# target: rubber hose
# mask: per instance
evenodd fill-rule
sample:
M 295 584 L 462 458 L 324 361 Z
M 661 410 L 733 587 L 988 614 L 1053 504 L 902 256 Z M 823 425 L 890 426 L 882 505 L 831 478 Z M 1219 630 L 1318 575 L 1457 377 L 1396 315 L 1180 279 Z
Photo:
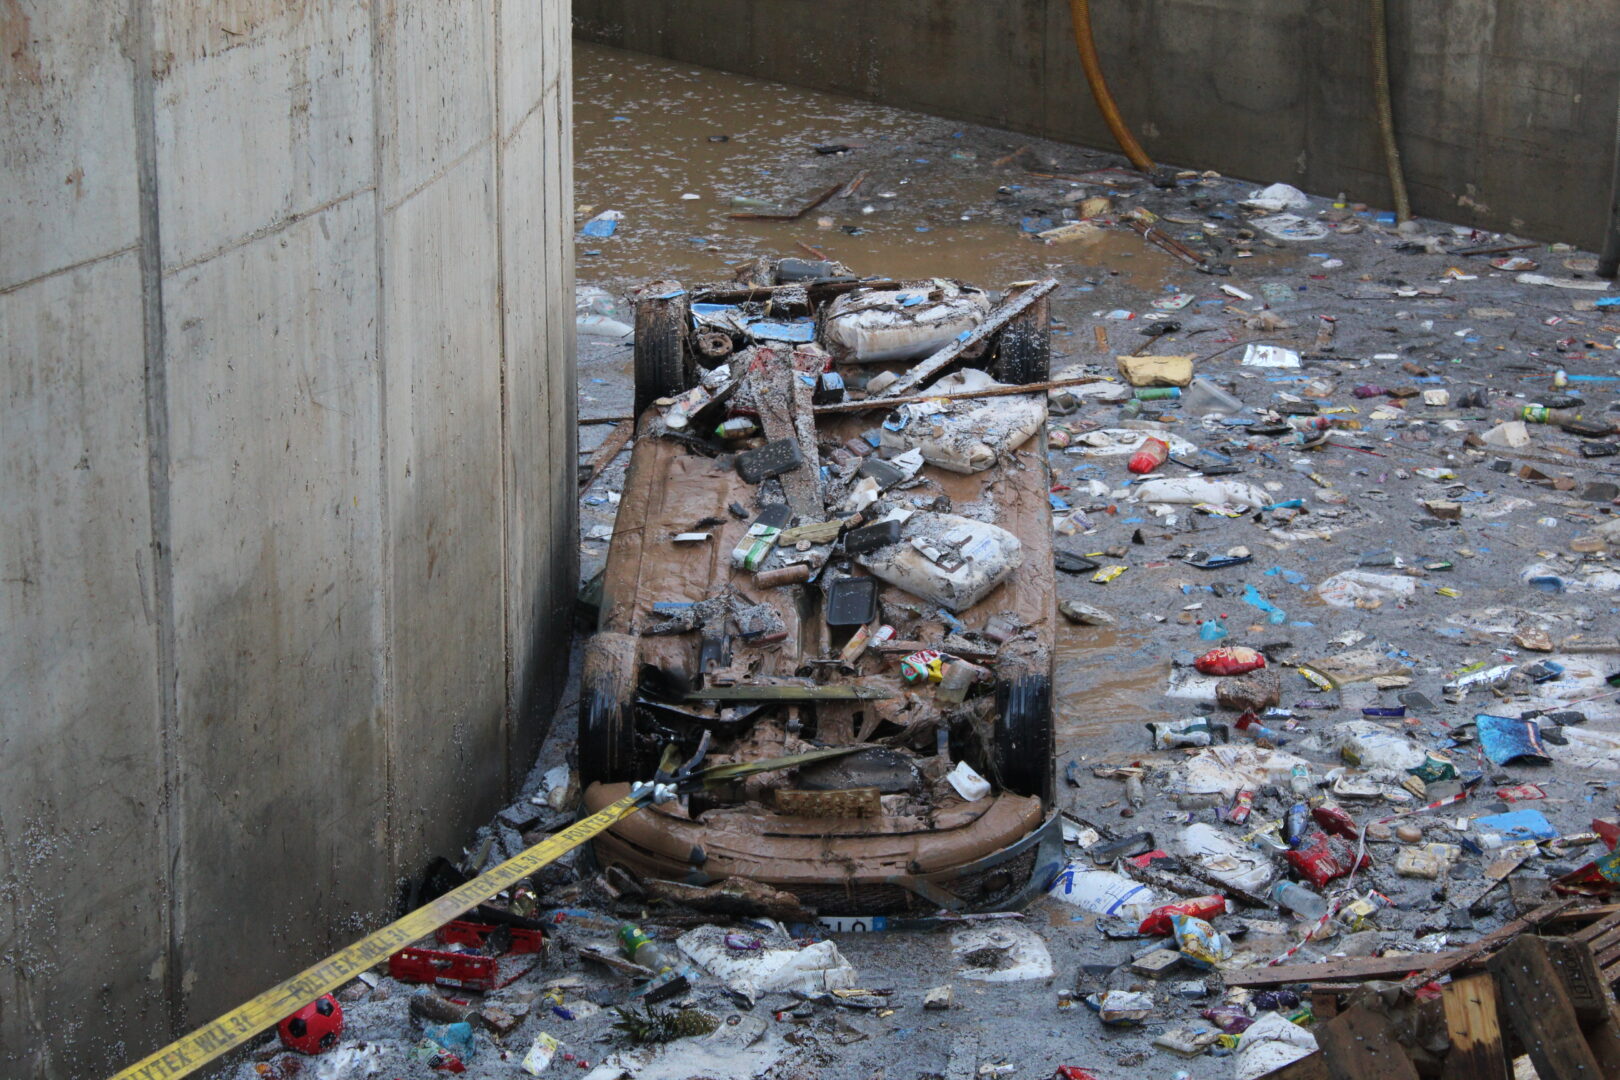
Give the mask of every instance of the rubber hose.
M 1388 56 L 1387 0 L 1370 0 L 1372 31 L 1372 53 L 1374 72 L 1374 88 L 1380 133 L 1398 222 L 1409 220 L 1412 215 L 1394 124 Z
M 1598 267 L 1598 276 L 1612 280 L 1620 275 L 1620 107 L 1617 107 L 1616 134 L 1614 156 L 1614 168 L 1608 230 Z
M 1144 173 L 1154 171 L 1154 163 L 1140 145 L 1125 122 L 1110 92 L 1103 74 L 1093 35 L 1089 0 L 1070 0 L 1071 20 L 1079 57 L 1095 101 L 1112 135 L 1133 166 Z

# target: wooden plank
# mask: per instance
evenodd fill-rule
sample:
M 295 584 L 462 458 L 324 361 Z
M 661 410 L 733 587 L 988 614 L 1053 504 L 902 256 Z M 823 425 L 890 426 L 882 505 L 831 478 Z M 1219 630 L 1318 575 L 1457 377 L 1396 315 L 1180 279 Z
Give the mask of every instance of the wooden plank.
M 603 468 L 625 449 L 635 435 L 636 425 L 634 418 L 627 418 L 622 421 L 609 433 L 584 467 L 580 470 L 578 487 L 581 492 L 585 491 L 600 473 Z
M 1376 978 L 1385 979 L 1402 976 L 1420 969 L 1424 965 L 1462 954 L 1460 949 L 1449 953 L 1431 954 L 1409 954 L 1397 957 L 1360 957 L 1316 963 L 1287 964 L 1234 969 L 1223 973 L 1226 985 L 1262 988 L 1298 983 L 1353 982 Z
M 777 478 L 781 484 L 788 503 L 796 515 L 807 522 L 820 522 L 825 516 L 820 479 L 820 459 L 810 407 L 810 393 L 797 393 L 799 380 L 793 377 L 791 352 L 785 349 L 761 348 L 762 370 L 749 373 L 765 438 L 771 441 L 790 439 L 798 443 L 804 459 L 803 464 Z
M 1326 1061 L 1330 1080 L 1419 1080 L 1417 1071 L 1399 1042 L 1388 1019 L 1361 1007 L 1353 1007 L 1322 1025 L 1317 1030 L 1318 1043 Z
M 1542 1080 L 1593 1080 L 1604 1075 L 1582 1034 L 1568 994 L 1550 958 L 1544 941 L 1532 935 L 1519 935 L 1490 960 L 1489 967 L 1496 978 L 1503 1009 Z
M 1605 1019 L 1612 997 L 1603 981 L 1593 953 L 1585 943 L 1566 938 L 1542 938 L 1550 961 L 1563 984 L 1578 1018 L 1585 1024 Z
M 897 398 L 912 392 L 957 359 L 968 349 L 998 331 L 1038 300 L 1054 291 L 1057 285 L 1056 280 L 1048 278 L 1029 286 L 1005 301 L 996 309 L 974 330 L 966 333 L 919 362 L 878 396 L 883 399 Z
M 1572 939 L 1591 942 L 1615 928 L 1620 927 L 1620 908 L 1616 908 L 1614 911 L 1592 922 L 1569 935 Z M 1593 909 L 1579 909 L 1575 911 L 1567 912 L 1555 922 L 1565 921 L 1565 917 L 1582 915 Z
M 766 702 L 856 701 L 889 699 L 895 696 L 894 692 L 880 687 L 851 684 L 797 685 L 757 685 L 716 686 L 690 691 L 683 696 L 684 701 Z
M 1410 992 L 1427 983 L 1450 973 L 1464 964 L 1477 959 L 1484 953 L 1530 928 L 1541 924 L 1573 904 L 1572 898 L 1543 905 L 1526 915 L 1511 921 L 1467 946 L 1444 955 L 1422 971 L 1407 978 L 1402 984 L 1403 990 Z
M 932 401 L 966 400 L 1022 394 L 1043 393 L 1051 390 L 1108 381 L 1100 375 L 1036 383 L 996 387 L 975 391 L 930 395 L 914 395 L 902 398 L 875 398 L 818 406 L 813 409 L 817 415 L 836 413 L 856 412 L 877 409 L 887 409 L 901 405 Z
M 1495 983 L 1491 975 L 1482 973 L 1455 979 L 1442 990 L 1442 1004 L 1452 1045 L 1444 1060 L 1441 1080 L 1511 1080 L 1511 1069 L 1503 1042 Z
M 1331 1080 L 1326 1060 L 1319 1050 L 1262 1076 L 1258 1080 Z

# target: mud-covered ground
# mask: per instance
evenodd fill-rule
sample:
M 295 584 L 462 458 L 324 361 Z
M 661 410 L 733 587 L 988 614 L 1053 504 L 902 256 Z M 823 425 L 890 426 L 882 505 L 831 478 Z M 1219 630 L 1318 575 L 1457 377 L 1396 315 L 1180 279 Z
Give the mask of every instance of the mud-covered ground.
M 1309 795 L 1333 797 L 1360 826 L 1420 807 L 1479 777 L 1470 799 L 1367 830 L 1371 866 L 1325 890 L 1349 901 L 1374 890 L 1390 903 L 1293 958 L 1449 948 L 1498 926 L 1546 880 L 1582 866 L 1605 847 L 1544 844 L 1503 883 L 1469 907 L 1501 853 L 1471 820 L 1509 810 L 1537 810 L 1564 837 L 1616 816 L 1620 707 L 1606 678 L 1620 672 L 1620 574 L 1605 557 L 1620 545 L 1615 509 L 1620 466 L 1613 442 L 1538 422 L 1502 429 L 1529 405 L 1552 405 L 1599 427 L 1620 422 L 1620 307 L 1608 307 L 1589 254 L 1543 243 L 1485 256 L 1463 251 L 1530 243 L 1423 220 L 1397 231 L 1376 210 L 1319 196 L 1291 212 L 1311 238 L 1268 235 L 1241 201 L 1281 176 L 1239 179 L 1184 173 L 1173 189 L 1156 188 L 1111 155 L 580 45 L 575 52 L 579 223 L 607 209 L 623 213 L 612 237 L 580 237 L 577 276 L 599 313 L 628 321 L 624 292 L 642 279 L 722 280 L 745 258 L 825 254 L 861 274 L 962 279 L 989 288 L 1052 275 L 1054 369 L 1117 377 L 1117 354 L 1183 355 L 1245 406 L 1233 417 L 1151 400 L 1136 417 L 1093 397 L 1051 417 L 1072 443 L 1050 451 L 1058 548 L 1127 570 L 1104 585 L 1087 573 L 1055 573 L 1059 597 L 1103 609 L 1114 625 L 1061 627 L 1056 700 L 1060 801 L 1084 823 L 1174 851 L 1192 823 L 1244 839 L 1298 802 L 1284 757 L 1250 785 L 1241 768 L 1271 750 L 1246 738 L 1189 664 L 1215 644 L 1260 648 L 1280 681 L 1280 710 L 1262 721 L 1310 769 Z M 947 930 L 830 935 L 870 996 L 839 1004 L 764 993 L 749 1010 L 718 981 L 701 981 L 690 1000 L 724 1023 L 715 1041 L 680 1040 L 631 1076 L 1044 1077 L 1066 1063 L 1106 1078 L 1237 1076 L 1232 1056 L 1179 1057 L 1152 1041 L 1222 999 L 1219 974 L 1182 967 L 1158 980 L 1112 970 L 1153 942 L 1111 938 L 1084 908 L 1047 898 L 1010 925 L 1036 978 L 984 982 L 962 974 L 989 953 Z M 564 1052 L 596 1065 L 625 1044 L 606 1033 L 631 984 L 558 948 L 542 967 L 497 996 L 528 1018 L 500 1042 L 481 1032 L 466 1076 L 510 1076 L 540 1030 L 563 1041 L 547 1075 L 587 1075 Z M 1134 499 L 1125 457 L 1091 454 L 1094 431 L 1119 428 L 1185 439 L 1163 478 L 1230 464 L 1222 480 L 1253 486 L 1271 509 L 1222 512 Z M 407 988 L 383 979 L 376 990 L 351 987 L 345 1057 L 307 1060 L 313 1075 L 426 1076 L 405 1051 L 422 1036 L 406 1014 Z M 627 338 L 580 336 L 581 461 L 629 408 L 631 351 Z M 582 496 L 581 579 L 602 566 L 627 456 L 622 454 Z M 1148 723 L 1207 714 L 1248 757 L 1200 772 L 1208 750 L 1152 749 Z M 1478 714 L 1538 718 L 1550 763 L 1492 762 L 1470 722 Z M 608 914 L 603 893 L 556 872 L 540 905 L 586 906 L 611 924 L 624 916 L 674 934 L 701 921 L 630 901 Z M 1154 1011 L 1140 1028 L 1105 1028 L 1073 991 L 1145 987 Z M 1358 786 L 1352 761 L 1376 767 L 1379 729 L 1407 752 L 1442 751 L 1460 776 L 1407 786 L 1401 752 Z M 1397 874 L 1397 824 L 1462 850 L 1437 881 Z M 739 199 L 791 206 L 860 176 L 860 187 L 790 223 L 729 221 Z M 1231 271 L 1205 275 L 1140 238 L 1124 221 L 1138 207 L 1158 215 L 1162 231 Z M 1307 925 L 1293 921 L 1278 935 L 1261 925 L 1234 939 L 1235 963 L 1261 963 L 1297 942 Z M 568 694 L 525 797 L 572 750 L 574 694 Z M 1196 794 L 1214 774 L 1256 791 L 1247 824 L 1226 821 L 1228 801 Z M 1292 351 L 1298 368 L 1245 365 L 1251 342 Z M 1047 244 L 1034 236 L 1087 214 L 1096 228 L 1078 240 Z M 468 842 L 488 862 L 520 842 L 500 827 Z M 1328 691 L 1298 672 L 1299 666 L 1355 667 Z M 608 940 L 610 929 L 565 920 L 562 941 Z M 1119 767 L 1141 768 L 1142 805 L 1129 803 Z M 1190 564 L 1193 552 L 1251 559 L 1212 570 Z M 950 1009 L 924 1011 L 924 992 L 953 985 Z M 1473 688 L 1446 690 L 1448 682 L 1506 668 Z M 1199 637 L 1209 620 L 1224 621 L 1224 641 Z M 1335 422 L 1328 431 L 1297 431 L 1312 417 Z M 1234 913 L 1212 921 L 1228 933 L 1244 927 Z M 1350 746 L 1349 722 L 1377 724 Z

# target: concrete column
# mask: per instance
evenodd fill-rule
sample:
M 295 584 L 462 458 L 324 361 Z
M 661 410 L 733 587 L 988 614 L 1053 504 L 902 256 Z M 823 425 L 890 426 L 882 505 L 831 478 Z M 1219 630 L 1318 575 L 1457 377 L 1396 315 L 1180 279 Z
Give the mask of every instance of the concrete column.
M 0 953 L 0 1073 L 21 1077 L 99 1077 L 389 917 L 398 881 L 431 854 L 455 851 L 469 828 L 500 805 L 527 767 L 559 688 L 555 666 L 534 660 L 566 649 L 575 568 L 568 10 L 562 0 L 416 1 L 0 0 L 0 353 Z

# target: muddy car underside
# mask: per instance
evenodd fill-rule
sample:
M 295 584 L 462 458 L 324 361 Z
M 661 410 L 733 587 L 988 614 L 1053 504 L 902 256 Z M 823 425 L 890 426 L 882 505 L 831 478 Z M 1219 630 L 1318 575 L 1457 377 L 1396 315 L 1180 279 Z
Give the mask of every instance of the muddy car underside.
M 607 805 L 654 771 L 665 746 L 718 761 L 755 761 L 827 746 L 860 746 L 849 757 L 749 779 L 663 805 L 620 824 L 596 842 L 597 859 L 644 876 L 699 885 L 739 876 L 788 890 L 825 915 L 998 909 L 1020 904 L 1056 870 L 1059 842 L 1051 806 L 1051 671 L 1055 613 L 1042 390 L 1018 394 L 1009 385 L 1047 379 L 1046 283 L 1012 288 L 999 307 L 955 282 L 866 283 L 834 278 L 794 284 L 758 283 L 689 293 L 671 281 L 647 285 L 637 299 L 638 433 L 604 575 L 599 629 L 587 647 L 579 749 L 588 811 Z M 941 323 L 918 327 L 907 307 Z

